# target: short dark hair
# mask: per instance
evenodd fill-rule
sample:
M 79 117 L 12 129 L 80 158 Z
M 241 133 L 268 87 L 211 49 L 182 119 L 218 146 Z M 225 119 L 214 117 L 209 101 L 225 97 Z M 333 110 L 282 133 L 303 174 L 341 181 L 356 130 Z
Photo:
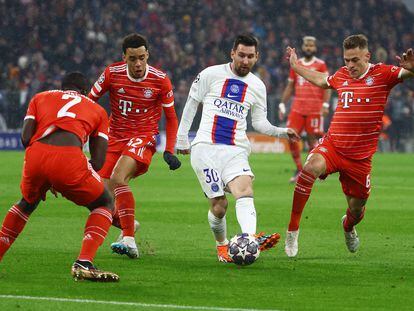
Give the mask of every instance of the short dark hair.
M 366 36 L 362 34 L 358 34 L 356 35 L 352 35 L 347 37 L 343 42 L 343 47 L 345 50 L 357 48 L 363 49 L 367 49 L 368 47 L 368 40 Z
M 82 94 L 85 95 L 89 92 L 88 82 L 87 78 L 80 72 L 71 72 L 67 74 L 62 78 L 61 86 L 62 90 L 73 90 L 78 91 Z
M 235 51 L 240 43 L 246 46 L 254 46 L 256 49 L 257 52 L 259 43 L 257 38 L 251 34 L 239 34 L 235 39 L 233 45 L 233 50 Z
M 125 54 L 127 49 L 130 48 L 137 48 L 143 46 L 144 46 L 147 51 L 148 49 L 148 43 L 145 37 L 137 33 L 133 33 L 128 35 L 123 39 L 122 48 L 124 54 Z

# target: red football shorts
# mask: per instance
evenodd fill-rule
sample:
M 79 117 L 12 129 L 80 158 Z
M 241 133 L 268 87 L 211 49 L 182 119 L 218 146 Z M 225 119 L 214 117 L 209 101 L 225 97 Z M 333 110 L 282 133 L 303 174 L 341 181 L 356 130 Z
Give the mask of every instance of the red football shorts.
M 139 165 L 137 170 L 133 176 L 136 177 L 143 174 L 147 172 L 153 156 L 156 150 L 156 141 L 154 136 L 150 136 L 146 137 L 140 137 L 132 138 L 128 141 L 118 141 L 110 139 L 106 156 L 105 163 L 101 170 L 98 173 L 102 178 L 109 179 L 116 164 L 121 155 L 125 155 L 130 157 L 134 159 L 144 165 Z
M 322 136 L 324 132 L 323 127 L 323 116 L 319 113 L 315 114 L 303 115 L 294 111 L 291 111 L 288 117 L 287 126 L 294 129 L 299 135 L 304 129 L 307 134 L 318 136 Z
M 331 173 L 339 172 L 339 179 L 341 183 L 343 191 L 345 195 L 361 199 L 366 199 L 369 197 L 371 186 L 370 182 L 371 162 L 371 157 L 366 159 L 358 160 L 349 159 L 338 153 L 333 145 L 326 136 L 324 137 L 316 147 L 312 150 L 310 154 L 317 153 L 323 156 L 326 161 L 326 174 L 319 177 L 324 180 Z
M 30 203 L 34 203 L 41 199 L 44 199 L 47 191 L 52 187 L 59 192 L 66 198 L 79 205 L 85 206 L 93 202 L 101 196 L 104 190 L 104 185 L 98 173 L 93 170 L 86 157 L 79 147 L 57 146 L 34 142 L 26 151 L 21 184 L 21 189 L 24 199 Z

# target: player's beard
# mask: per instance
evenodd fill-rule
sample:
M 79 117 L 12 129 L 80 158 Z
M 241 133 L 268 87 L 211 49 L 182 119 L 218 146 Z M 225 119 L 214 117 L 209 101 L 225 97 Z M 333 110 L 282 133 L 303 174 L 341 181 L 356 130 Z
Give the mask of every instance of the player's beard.
M 240 67 L 234 66 L 234 70 L 238 76 L 243 77 L 249 74 L 250 70 L 250 68 L 249 67 L 245 67 L 239 66 Z
M 315 56 L 316 52 L 312 51 L 303 51 L 304 57 L 308 59 L 310 59 Z

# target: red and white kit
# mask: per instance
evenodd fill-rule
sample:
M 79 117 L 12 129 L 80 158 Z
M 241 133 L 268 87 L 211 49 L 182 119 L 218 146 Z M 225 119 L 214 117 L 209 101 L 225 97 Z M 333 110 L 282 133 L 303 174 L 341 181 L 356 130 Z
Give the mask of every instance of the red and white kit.
M 103 178 L 109 178 L 116 163 L 121 155 L 127 155 L 144 164 L 135 176 L 141 175 L 146 172 L 156 149 L 155 137 L 158 133 L 158 124 L 163 110 L 166 116 L 166 132 L 167 136 L 166 151 L 173 153 L 178 125 L 174 107 L 174 97 L 171 82 L 165 73 L 151 66 L 147 65 L 145 76 L 139 79 L 135 79 L 129 75 L 126 62 L 117 62 L 107 67 L 93 86 L 88 96 L 96 101 L 109 90 L 111 113 L 110 117 L 109 144 L 105 165 L 99 172 Z
M 290 114 L 289 113 L 287 126 L 295 129 L 299 133 L 304 130 L 308 133 L 318 135 L 323 134 L 323 121 L 321 113 L 323 102 L 323 98 L 325 90 L 318 87 L 309 82 L 299 75 L 297 74 L 291 69 L 288 80 L 294 82 L 295 95 L 293 101 Z M 306 62 L 304 58 L 299 59 L 298 63 L 302 66 L 312 70 L 324 73 L 328 73 L 327 67 L 324 61 L 314 56 L 311 61 Z

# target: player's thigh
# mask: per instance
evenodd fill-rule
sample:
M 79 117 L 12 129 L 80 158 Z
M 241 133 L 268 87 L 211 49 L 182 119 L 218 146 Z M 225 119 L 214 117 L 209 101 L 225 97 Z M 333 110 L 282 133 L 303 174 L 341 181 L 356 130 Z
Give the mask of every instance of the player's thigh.
M 323 134 L 323 116 L 319 114 L 310 114 L 305 117 L 305 129 L 307 134 L 316 137 L 321 137 Z
M 46 171 L 49 170 L 48 166 L 46 162 L 47 158 L 41 149 L 38 149 L 35 145 L 27 149 L 25 156 L 21 181 L 20 186 L 23 198 L 29 203 L 34 203 L 41 199 L 45 200 L 46 193 L 51 186 L 47 178 Z
M 210 199 L 218 197 L 224 196 L 224 186 L 223 181 L 221 177 L 223 162 L 222 163 L 223 158 L 220 155 L 217 145 L 196 144 L 198 145 L 193 146 L 191 150 L 191 165 L 197 177 L 201 187 L 206 196 Z
M 152 160 L 152 158 L 156 150 L 156 144 L 155 137 L 151 136 L 146 137 L 137 137 L 130 139 L 130 140 L 125 147 L 122 153 L 122 156 L 126 156 L 130 158 L 135 160 L 136 164 L 135 171 L 132 177 L 136 177 L 143 174 L 147 172 Z
M 248 155 L 247 151 L 243 150 L 239 150 L 238 153 L 231 157 L 224 167 L 222 173 L 222 177 L 224 184 L 230 191 L 234 197 L 238 198 L 242 196 L 253 196 L 253 191 L 252 180 L 254 179 L 254 175 L 251 169 L 248 159 Z
M 288 117 L 287 124 L 286 126 L 290 128 L 293 128 L 300 136 L 301 132 L 305 129 L 305 117 L 302 115 L 294 111 L 291 111 Z
M 371 181 L 370 177 L 371 167 L 371 163 L 370 159 L 354 161 L 356 160 L 348 160 L 344 161 L 343 168 L 341 169 L 339 179 L 341 183 L 344 194 L 348 196 L 363 200 L 367 200 L 370 194 L 371 188 Z
M 101 177 L 105 179 L 109 179 L 116 164 L 121 155 L 123 150 L 124 150 L 126 143 L 124 142 L 115 141 L 111 139 L 110 140 L 108 144 L 108 148 L 106 154 L 105 162 L 103 166 L 98 172 Z
M 328 175 L 339 171 L 341 167 L 342 163 L 341 156 L 337 153 L 335 148 L 325 136 L 314 148 L 310 153 L 307 158 L 305 162 L 304 169 L 311 172 L 316 176 L 324 180 Z
M 62 163 L 60 164 L 56 164 L 54 168 L 54 172 L 49 174 L 48 178 L 54 188 L 66 198 L 78 205 L 87 206 L 92 202 L 96 201 L 100 197 L 104 191 L 104 184 L 100 176 L 92 167 L 85 156 L 81 152 L 77 156 L 73 154 L 73 156 L 63 155 L 58 159 L 56 159 L 56 163 Z

